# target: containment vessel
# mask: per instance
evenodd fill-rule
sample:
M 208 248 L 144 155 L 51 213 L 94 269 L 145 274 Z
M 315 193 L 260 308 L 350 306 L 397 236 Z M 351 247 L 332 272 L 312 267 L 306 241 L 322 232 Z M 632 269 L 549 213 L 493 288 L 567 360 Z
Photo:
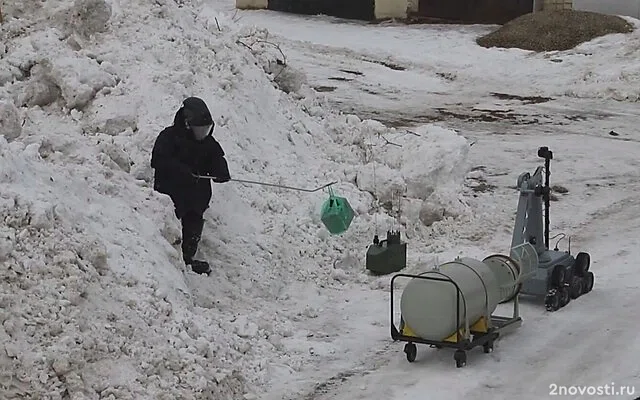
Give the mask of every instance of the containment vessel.
M 514 293 L 520 273 L 518 264 L 509 257 L 496 255 L 488 257 L 483 261 L 470 258 L 462 258 L 443 264 L 432 270 L 419 274 L 441 279 L 443 280 L 430 280 L 415 278 L 409 281 L 402 293 L 400 305 L 404 326 L 408 328 L 418 337 L 429 340 L 442 341 L 454 334 L 459 329 L 464 327 L 466 314 L 470 326 L 493 313 L 499 303 L 505 300 Z M 459 305 L 459 313 L 456 312 L 458 301 L 458 293 L 460 294 Z

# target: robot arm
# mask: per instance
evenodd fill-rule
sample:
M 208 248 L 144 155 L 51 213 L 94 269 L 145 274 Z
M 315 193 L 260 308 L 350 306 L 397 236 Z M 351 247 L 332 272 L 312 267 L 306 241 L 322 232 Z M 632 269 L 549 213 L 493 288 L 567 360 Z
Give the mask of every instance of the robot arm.
M 543 234 L 542 215 L 542 201 L 543 167 L 538 167 L 532 176 L 527 172 L 521 174 L 518 178 L 517 185 L 520 193 L 514 227 L 511 248 L 526 243 L 531 243 L 539 254 L 545 250 Z

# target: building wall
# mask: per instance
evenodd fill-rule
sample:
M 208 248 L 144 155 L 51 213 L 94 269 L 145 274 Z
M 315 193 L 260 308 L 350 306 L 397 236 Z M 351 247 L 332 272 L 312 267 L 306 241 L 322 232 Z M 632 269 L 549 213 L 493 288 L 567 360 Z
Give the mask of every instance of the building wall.
M 544 1 L 546 0 L 534 0 L 533 5 L 533 12 L 542 11 L 544 7 Z
M 407 18 L 407 12 L 408 4 L 407 0 L 375 0 L 375 15 L 376 19 L 393 18 Z
M 417 13 L 419 10 L 419 0 L 408 0 L 407 3 L 407 11 L 410 12 Z
M 266 9 L 268 6 L 268 0 L 236 0 L 236 8 L 241 9 Z
M 415 7 L 416 12 L 418 8 L 418 0 L 375 0 L 373 13 L 374 13 L 376 19 L 395 18 L 406 18 L 408 9 L 411 7 Z M 236 8 L 241 9 L 265 9 L 269 8 L 269 0 L 236 0 Z M 275 8 L 279 9 L 282 7 L 277 7 Z
M 536 5 L 534 0 L 419 0 L 419 7 L 418 16 L 426 18 L 439 19 L 443 20 L 469 24 L 504 24 L 523 15 L 532 13 L 535 9 Z
M 640 0 L 609 0 L 605 1 L 601 0 L 573 0 L 573 7 L 575 10 L 596 12 L 606 14 L 628 16 L 636 18 L 640 18 Z
M 343 0 L 267 0 L 267 9 L 276 11 L 302 15 L 324 15 L 347 19 L 369 21 L 375 20 L 376 0 L 351 0 L 347 1 Z M 383 14 L 389 14 L 391 10 L 383 10 Z
M 571 0 L 544 0 L 543 7 L 544 10 L 555 10 L 572 9 L 573 7 L 572 5 L 573 1 Z

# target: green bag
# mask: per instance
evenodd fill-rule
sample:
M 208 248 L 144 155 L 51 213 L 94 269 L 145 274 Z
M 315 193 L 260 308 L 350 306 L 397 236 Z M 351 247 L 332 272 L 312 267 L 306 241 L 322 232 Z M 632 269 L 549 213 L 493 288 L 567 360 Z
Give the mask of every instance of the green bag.
M 330 233 L 336 235 L 346 232 L 350 225 L 354 217 L 354 212 L 346 198 L 342 197 L 336 196 L 331 188 L 329 190 L 329 198 L 324 203 L 321 212 L 321 221 Z

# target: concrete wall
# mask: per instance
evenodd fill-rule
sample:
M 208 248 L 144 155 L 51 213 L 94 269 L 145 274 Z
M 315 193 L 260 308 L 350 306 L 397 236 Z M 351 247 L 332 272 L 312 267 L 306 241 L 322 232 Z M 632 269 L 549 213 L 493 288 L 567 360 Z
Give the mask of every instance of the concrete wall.
M 572 0 L 544 0 L 543 7 L 544 10 L 555 10 L 572 9 Z
M 375 0 L 375 19 L 396 18 L 406 18 L 408 9 L 415 7 L 416 12 L 418 9 L 418 0 Z M 268 0 L 236 0 L 236 8 L 241 9 L 268 9 Z
M 375 15 L 376 19 L 393 18 L 407 18 L 407 12 L 408 4 L 407 0 L 375 0 Z
M 533 12 L 542 11 L 544 7 L 544 0 L 534 0 L 533 3 Z
M 608 14 L 628 16 L 636 18 L 640 18 L 640 0 L 573 0 L 573 7 L 575 10 L 596 12 L 604 14 Z
M 407 3 L 407 11 L 410 12 L 418 12 L 419 10 L 419 0 L 408 0 Z
M 571 9 L 609 14 L 629 16 L 640 19 L 640 0 L 609 0 L 605 1 L 601 0 L 534 0 L 534 10 L 539 12 L 542 8 L 546 10 Z M 375 17 L 379 19 L 390 18 L 406 18 L 408 12 L 418 12 L 418 0 L 375 0 Z M 268 6 L 268 0 L 236 0 L 236 8 L 243 9 L 266 9 Z
M 236 8 L 241 9 L 266 9 L 268 6 L 268 0 L 236 0 Z

